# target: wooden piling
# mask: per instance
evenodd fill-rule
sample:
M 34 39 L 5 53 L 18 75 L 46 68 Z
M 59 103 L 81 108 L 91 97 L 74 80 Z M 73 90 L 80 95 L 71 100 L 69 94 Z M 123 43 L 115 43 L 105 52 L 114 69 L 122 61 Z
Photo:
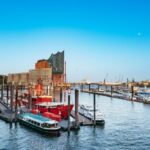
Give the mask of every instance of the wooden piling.
M 133 101 L 134 93 L 134 86 L 132 84 L 131 89 L 132 99 Z
M 70 135 L 70 95 L 68 93 L 68 135 Z
M 96 94 L 94 92 L 93 97 L 94 95 L 93 99 L 94 98 L 93 102 L 94 100 L 93 104 L 94 108 L 94 128 L 96 125 Z
M 2 84 L 1 89 L 1 99 L 3 102 L 3 97 L 4 87 Z
M 17 85 L 16 90 L 15 103 L 15 122 L 17 120 L 18 114 L 18 87 Z
M 7 90 L 6 88 L 7 94 L 7 104 L 8 106 L 9 94 L 9 85 L 6 86 Z
M 89 92 L 91 89 L 91 84 L 89 84 Z
M 76 89 L 75 92 L 75 128 L 78 129 L 79 127 L 79 121 L 78 112 L 79 98 L 79 90 Z
M 15 85 L 11 84 L 11 91 L 10 98 L 11 96 L 10 101 L 10 108 L 12 112 L 13 110 L 13 103 L 14 91 L 14 86 Z
M 113 86 L 111 84 L 111 97 L 113 93 Z

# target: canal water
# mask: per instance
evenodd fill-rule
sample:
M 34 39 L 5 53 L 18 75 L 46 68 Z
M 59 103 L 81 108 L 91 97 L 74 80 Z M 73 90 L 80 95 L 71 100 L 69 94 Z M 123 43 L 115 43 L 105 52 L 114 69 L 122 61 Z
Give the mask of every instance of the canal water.
M 149 150 L 150 148 L 150 105 L 145 105 L 141 103 L 133 102 L 117 99 L 100 96 L 96 96 L 96 101 L 97 105 L 101 112 L 105 115 L 105 119 L 106 123 L 104 127 L 97 127 L 95 128 L 91 126 L 82 126 L 79 131 L 74 132 L 72 131 L 68 137 L 67 132 L 62 132 L 60 137 L 51 137 L 38 133 L 33 130 L 19 124 L 19 123 L 11 125 L 5 122 L 0 120 L 0 149 L 7 150 Z M 80 93 L 79 98 L 80 104 L 86 104 L 93 105 L 93 96 L 85 93 Z M 72 92 L 71 101 L 74 102 L 74 94 Z

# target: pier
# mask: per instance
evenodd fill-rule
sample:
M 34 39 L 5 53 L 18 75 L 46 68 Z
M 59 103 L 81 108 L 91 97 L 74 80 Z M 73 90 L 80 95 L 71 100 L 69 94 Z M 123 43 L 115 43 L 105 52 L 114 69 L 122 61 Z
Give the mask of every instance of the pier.
M 102 96 L 106 96 L 108 97 L 120 99 L 134 102 L 138 102 L 146 104 L 150 104 L 150 100 L 149 102 L 148 100 L 143 98 L 136 94 L 136 92 L 134 90 L 134 85 L 133 85 L 130 87 L 127 86 L 123 84 L 114 84 L 108 83 L 110 84 L 93 83 L 89 83 L 91 84 L 81 84 L 80 86 L 81 92 L 92 94 L 100 95 Z
M 92 123 L 94 122 L 89 119 L 80 114 L 78 114 L 79 124 L 82 126 L 90 126 L 95 125 Z M 72 117 L 75 118 L 75 111 L 72 111 L 71 114 Z

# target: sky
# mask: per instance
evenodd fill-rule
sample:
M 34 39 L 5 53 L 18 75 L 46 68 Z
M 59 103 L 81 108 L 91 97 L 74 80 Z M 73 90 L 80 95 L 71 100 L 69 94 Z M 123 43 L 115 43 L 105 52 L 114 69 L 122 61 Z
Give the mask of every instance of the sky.
M 139 81 L 142 80 L 150 80 L 150 31 L 150 0 L 21 0 L 1 0 L 0 3 L 0 74 L 16 73 L 21 72 L 26 72 L 30 69 L 33 69 L 35 62 L 39 59 L 48 59 L 52 53 L 56 53 L 58 51 L 65 51 L 65 58 L 67 66 L 67 80 L 72 82 L 86 79 L 90 81 L 103 81 L 105 79 L 110 82 L 119 81 L 126 81 L 126 79 Z

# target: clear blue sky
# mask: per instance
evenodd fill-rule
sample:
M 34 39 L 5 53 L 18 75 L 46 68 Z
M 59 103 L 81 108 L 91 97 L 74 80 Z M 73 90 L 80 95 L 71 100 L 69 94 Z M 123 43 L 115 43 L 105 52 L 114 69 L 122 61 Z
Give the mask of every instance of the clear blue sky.
M 105 78 L 110 81 L 119 80 L 126 80 L 126 78 L 138 80 L 143 80 L 150 79 L 150 13 L 150 0 L 23 0 L 15 0 L 11 1 L 5 0 L 1 0 L 0 3 L 0 74 L 4 74 L 20 72 L 25 72 L 34 67 L 34 63 L 39 59 L 48 58 L 50 54 L 59 51 L 65 50 L 65 57 L 67 64 L 67 77 L 69 81 L 79 81 L 86 78 L 95 81 L 101 81 Z

